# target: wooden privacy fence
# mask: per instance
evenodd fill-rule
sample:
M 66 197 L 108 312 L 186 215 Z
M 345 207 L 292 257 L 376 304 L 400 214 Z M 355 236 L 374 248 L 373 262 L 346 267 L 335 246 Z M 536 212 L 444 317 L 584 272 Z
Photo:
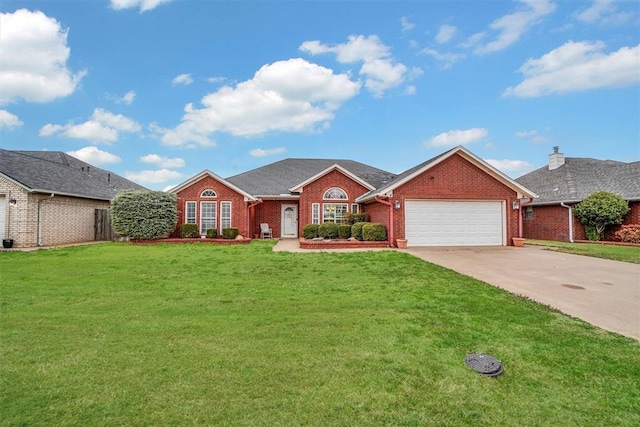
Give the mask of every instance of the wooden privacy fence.
M 109 209 L 95 209 L 94 236 L 94 241 L 109 241 L 113 240 L 116 236 L 112 228 L 111 217 Z

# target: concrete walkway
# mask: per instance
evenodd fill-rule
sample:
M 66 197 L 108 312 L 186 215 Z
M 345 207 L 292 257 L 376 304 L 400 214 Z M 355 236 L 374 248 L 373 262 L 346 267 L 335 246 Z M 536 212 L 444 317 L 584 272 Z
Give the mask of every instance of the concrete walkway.
M 552 251 L 540 246 L 527 245 L 523 248 L 507 247 L 413 247 L 402 251 L 432 263 L 437 264 L 555 308 L 571 316 L 579 318 L 595 326 L 627 336 L 640 341 L 640 265 Z M 280 239 L 273 251 L 308 252 L 334 251 L 350 252 L 357 251 L 353 249 L 325 250 L 301 250 L 297 239 Z

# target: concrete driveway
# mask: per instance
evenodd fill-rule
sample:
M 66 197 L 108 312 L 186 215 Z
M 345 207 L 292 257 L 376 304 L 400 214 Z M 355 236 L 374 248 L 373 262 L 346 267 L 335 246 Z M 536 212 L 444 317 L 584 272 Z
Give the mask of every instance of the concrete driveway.
M 601 328 L 640 340 L 640 265 L 583 256 L 560 253 L 537 246 L 526 246 L 521 248 L 509 247 L 445 248 L 413 247 L 403 251 L 432 263 L 437 264 L 539 302 L 553 307 L 567 314 L 581 319 Z

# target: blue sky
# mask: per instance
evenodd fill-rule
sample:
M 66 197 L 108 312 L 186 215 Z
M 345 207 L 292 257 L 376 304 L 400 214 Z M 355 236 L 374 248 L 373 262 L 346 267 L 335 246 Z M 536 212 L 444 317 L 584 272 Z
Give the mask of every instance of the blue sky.
M 154 189 L 165 189 L 205 169 L 226 177 L 288 157 L 352 159 L 398 173 L 460 144 L 515 178 L 545 164 L 555 145 L 567 156 L 632 161 L 640 161 L 640 8 L 636 1 L 567 1 L 553 0 L 487 1 L 314 1 L 96 0 L 18 1 L 4 0 L 0 5 L 0 147 L 6 149 L 63 151 Z

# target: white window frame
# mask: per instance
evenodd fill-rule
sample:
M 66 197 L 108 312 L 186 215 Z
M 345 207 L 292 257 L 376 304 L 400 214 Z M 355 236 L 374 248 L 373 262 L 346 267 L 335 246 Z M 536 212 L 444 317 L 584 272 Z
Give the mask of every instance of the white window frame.
M 195 201 L 186 201 L 185 204 L 185 223 L 197 223 L 197 202 Z M 193 215 L 191 216 L 190 217 L 189 210 L 191 206 L 193 210 Z
M 200 234 L 206 234 L 207 229 L 217 229 L 217 202 L 213 201 L 200 201 Z M 209 214 L 209 209 L 205 209 L 205 206 L 212 206 L 211 216 L 204 216 Z M 207 225 L 213 225 L 205 227 L 205 221 L 207 221 Z
M 227 228 L 231 228 L 232 224 L 231 225 L 232 217 L 232 201 L 222 201 L 220 205 L 220 225 L 221 231 Z
M 312 203 L 312 208 L 311 219 L 312 219 L 311 223 L 314 224 L 320 224 L 320 204 L 318 203 Z
M 351 205 L 351 213 L 358 213 L 359 211 L 359 204 L 355 203 L 354 203 L 352 204 Z
M 346 192 L 342 188 L 336 187 L 332 187 L 325 191 L 323 195 L 323 200 L 348 200 L 348 196 Z
M 349 212 L 349 204 L 345 203 L 324 203 L 322 212 L 323 216 L 323 222 L 334 222 L 339 224 L 343 224 L 346 220 L 346 216 Z M 333 218 L 327 218 L 326 212 L 328 208 L 329 209 L 333 206 L 334 209 Z M 342 215 L 338 219 L 337 210 L 338 212 L 338 207 L 342 208 Z
M 206 189 L 202 191 L 200 197 L 205 198 L 216 198 L 217 196 L 216 192 L 214 190 L 210 189 Z

